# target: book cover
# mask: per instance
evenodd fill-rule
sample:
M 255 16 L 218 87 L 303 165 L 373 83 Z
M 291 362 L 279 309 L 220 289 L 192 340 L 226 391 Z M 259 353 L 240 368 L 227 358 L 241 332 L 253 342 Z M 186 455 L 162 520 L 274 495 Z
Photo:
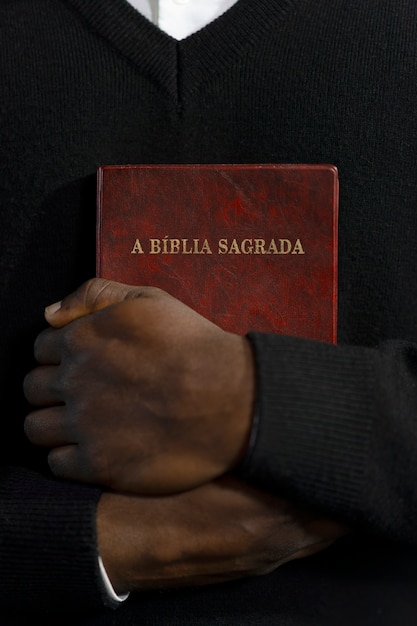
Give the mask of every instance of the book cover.
M 129 284 L 156 286 L 170 293 L 224 329 L 242 334 L 252 331 L 272 332 L 316 339 L 335 343 L 337 339 L 337 252 L 338 174 L 336 166 L 328 164 L 183 164 L 177 165 L 107 165 L 99 167 L 97 173 L 97 276 Z

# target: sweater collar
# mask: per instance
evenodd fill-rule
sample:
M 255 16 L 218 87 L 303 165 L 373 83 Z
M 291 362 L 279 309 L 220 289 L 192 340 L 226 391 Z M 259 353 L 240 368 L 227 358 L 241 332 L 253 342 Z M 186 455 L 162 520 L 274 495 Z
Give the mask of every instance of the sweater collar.
M 138 12 L 125 0 L 65 0 L 83 19 L 87 26 L 99 36 L 105 39 L 128 60 L 164 87 L 167 92 L 177 101 L 188 93 L 194 90 L 211 76 L 234 63 L 252 47 L 257 45 L 269 30 L 282 28 L 289 13 L 293 12 L 301 0 L 240 0 L 222 15 L 197 32 L 179 42 L 162 31 Z

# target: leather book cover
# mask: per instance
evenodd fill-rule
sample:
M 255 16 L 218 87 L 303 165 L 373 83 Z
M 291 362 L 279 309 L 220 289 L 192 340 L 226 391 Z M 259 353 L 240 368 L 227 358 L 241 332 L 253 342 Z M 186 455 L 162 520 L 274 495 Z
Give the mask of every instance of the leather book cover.
M 251 330 L 301 336 L 335 343 L 337 319 L 337 252 L 338 174 L 336 166 L 328 164 L 198 164 L 194 165 L 108 165 L 99 167 L 97 173 L 97 275 L 128 284 L 156 286 L 170 293 L 226 330 L 245 334 Z

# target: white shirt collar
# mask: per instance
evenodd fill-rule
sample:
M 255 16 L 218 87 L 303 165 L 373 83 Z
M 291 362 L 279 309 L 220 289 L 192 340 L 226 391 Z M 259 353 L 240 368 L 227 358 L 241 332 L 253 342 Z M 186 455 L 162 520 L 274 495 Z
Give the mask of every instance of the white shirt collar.
M 162 30 L 176 39 L 180 40 L 185 38 L 202 28 L 228 10 L 238 0 L 128 0 L 132 6 Z

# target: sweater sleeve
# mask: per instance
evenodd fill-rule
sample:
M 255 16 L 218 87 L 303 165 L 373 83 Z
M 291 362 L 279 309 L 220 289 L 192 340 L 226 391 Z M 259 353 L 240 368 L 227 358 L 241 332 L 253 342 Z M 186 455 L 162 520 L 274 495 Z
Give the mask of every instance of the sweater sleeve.
M 12 610 L 63 609 L 77 606 L 84 609 L 118 605 L 110 600 L 100 574 L 96 542 L 95 512 L 100 493 L 99 489 L 48 478 L 32 470 L 21 467 L 10 467 L 0 470 L 0 603 L 3 608 Z
M 277 490 L 360 528 L 388 538 L 417 544 L 417 491 L 415 484 L 417 473 L 417 345 L 400 341 L 386 341 L 376 349 L 326 344 L 300 338 L 254 333 L 248 336 L 253 343 L 258 375 L 258 421 L 256 439 L 241 469 L 242 476 L 260 486 Z

